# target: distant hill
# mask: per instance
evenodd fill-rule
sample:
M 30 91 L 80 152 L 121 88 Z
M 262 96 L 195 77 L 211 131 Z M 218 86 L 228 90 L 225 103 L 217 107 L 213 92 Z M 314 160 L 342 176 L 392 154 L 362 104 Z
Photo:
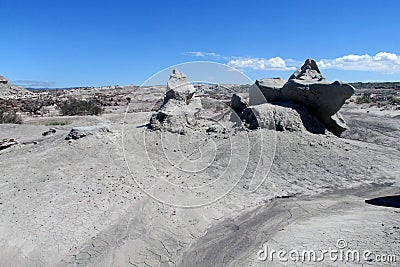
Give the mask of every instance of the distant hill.
M 349 83 L 357 89 L 400 89 L 400 82 L 357 82 L 353 83 Z
M 357 89 L 400 89 L 400 82 L 352 82 L 354 83 L 349 83 Z M 137 87 L 133 85 L 119 86 L 121 85 L 108 85 L 110 86 L 95 87 L 87 86 L 77 87 L 55 88 L 31 88 L 27 87 L 26 90 L 39 92 L 38 91 L 61 90 L 74 90 L 79 89 L 83 90 L 88 89 L 88 90 L 93 89 L 119 89 L 132 86 Z M 208 88 L 210 89 L 219 87 L 214 84 L 194 83 L 194 87 Z M 223 84 L 228 87 L 231 88 L 235 86 L 240 86 L 236 89 L 240 90 L 247 89 L 251 86 L 247 84 L 244 85 Z M 0 81 L 1 83 L 1 78 Z
M 0 76 L 0 98 L 17 98 L 24 97 L 28 95 L 33 94 L 31 92 L 22 87 L 18 86 L 15 85 L 9 82 L 8 79 L 3 76 Z

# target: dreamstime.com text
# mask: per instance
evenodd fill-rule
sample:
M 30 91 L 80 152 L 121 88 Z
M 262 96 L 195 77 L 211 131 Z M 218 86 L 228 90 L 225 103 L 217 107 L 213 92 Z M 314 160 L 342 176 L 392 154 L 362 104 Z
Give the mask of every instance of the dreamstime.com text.
M 348 248 L 348 242 L 344 239 L 339 239 L 336 243 L 336 247 L 320 250 L 280 250 L 271 249 L 265 244 L 262 249 L 258 251 L 257 256 L 258 260 L 262 261 L 295 262 L 322 262 L 326 260 L 329 260 L 333 262 L 355 262 L 359 263 L 363 261 L 366 262 L 395 263 L 397 259 L 396 254 L 375 254 L 369 250 L 357 250 Z

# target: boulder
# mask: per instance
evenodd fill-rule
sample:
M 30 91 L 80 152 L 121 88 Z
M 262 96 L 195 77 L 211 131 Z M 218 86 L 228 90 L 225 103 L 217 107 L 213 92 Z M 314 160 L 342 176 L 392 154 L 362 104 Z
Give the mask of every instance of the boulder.
M 246 100 L 245 102 L 242 97 L 236 94 L 233 94 L 232 96 L 230 105 L 233 110 L 238 114 L 240 114 L 247 106 Z
M 329 128 L 332 133 L 339 133 L 338 135 L 339 137 L 341 133 L 348 129 L 348 128 L 344 119 L 339 112 L 338 112 L 333 115 L 327 120 L 324 123 L 328 130 Z
M 76 140 L 87 136 L 88 134 L 88 132 L 86 130 L 77 128 L 73 128 L 68 134 L 65 139 L 65 140 L 69 140 L 71 139 Z
M 306 108 L 322 122 L 328 130 L 338 136 L 346 129 L 345 121 L 337 113 L 348 98 L 354 94 L 354 89 L 351 85 L 336 81 L 332 83 L 326 80 L 321 74 L 315 61 L 311 59 L 307 59 L 302 67 L 294 73 L 286 83 L 279 87 L 282 81 L 267 79 L 256 81 L 253 90 L 259 90 L 259 94 L 262 94 L 268 102 L 277 104 L 291 102 L 295 103 Z M 259 102 L 259 97 L 254 100 L 250 94 L 250 103 Z
M 308 131 L 314 133 L 325 133 L 325 128 L 323 124 L 305 108 L 294 104 L 287 106 L 281 106 L 268 103 L 258 105 L 250 106 L 241 113 L 241 119 L 244 120 L 249 129 L 254 129 L 261 128 L 279 131 L 287 131 L 291 132 L 296 131 Z
M 50 128 L 50 129 L 42 133 L 42 136 L 46 136 L 51 135 L 56 133 L 56 129 L 54 128 Z

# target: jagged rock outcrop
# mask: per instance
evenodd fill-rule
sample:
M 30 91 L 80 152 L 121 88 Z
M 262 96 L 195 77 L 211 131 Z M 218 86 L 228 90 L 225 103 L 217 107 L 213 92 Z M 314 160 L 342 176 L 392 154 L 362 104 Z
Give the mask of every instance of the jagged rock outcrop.
M 326 80 L 322 75 L 314 59 L 307 59 L 301 68 L 297 70 L 290 76 L 289 80 L 298 79 L 298 80 L 317 81 L 321 81 Z
M 282 84 L 282 79 L 268 79 L 258 80 L 252 87 L 250 97 L 250 103 L 254 105 L 254 103 L 259 104 L 262 100 L 261 94 L 264 97 L 266 102 L 273 103 L 279 105 L 292 102 L 306 108 L 322 122 L 328 130 L 338 136 L 347 128 L 342 117 L 337 113 L 346 100 L 354 94 L 354 89 L 351 85 L 336 81 L 332 83 L 326 80 L 322 75 L 315 61 L 311 59 L 307 59 L 302 67 L 293 74 L 286 83 Z M 255 92 L 259 89 L 258 96 Z
M 236 94 L 233 94 L 232 96 L 230 105 L 233 110 L 238 114 L 239 114 L 248 106 L 245 100 L 240 96 Z
M 174 69 L 167 83 L 167 89 L 165 94 L 163 103 L 156 113 L 151 116 L 148 128 L 155 130 L 159 130 L 163 129 L 172 132 L 176 132 L 184 135 L 186 126 L 194 124 L 196 120 L 196 116 L 202 108 L 201 101 L 199 98 L 195 97 L 195 88 L 188 80 L 184 73 Z

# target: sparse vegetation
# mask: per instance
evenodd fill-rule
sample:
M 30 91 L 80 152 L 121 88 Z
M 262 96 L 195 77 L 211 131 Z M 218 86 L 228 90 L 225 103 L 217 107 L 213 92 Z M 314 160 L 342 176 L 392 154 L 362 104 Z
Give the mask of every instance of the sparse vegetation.
M 52 121 L 48 122 L 44 125 L 47 126 L 63 126 L 69 124 L 69 122 L 67 121 Z
M 365 93 L 363 93 L 363 95 L 357 98 L 356 103 L 359 104 L 366 103 L 370 103 L 372 102 L 371 93 L 367 92 Z
M 20 115 L 12 111 L 8 112 L 7 112 L 0 110 L 0 124 L 10 123 L 13 124 L 22 124 L 22 119 Z
M 24 101 L 22 105 L 21 110 L 26 111 L 24 112 L 29 112 L 30 115 L 41 115 L 40 111 L 45 104 L 45 102 L 40 100 L 36 100 L 34 101 Z
M 356 103 L 359 104 L 369 103 L 372 106 L 376 106 L 380 108 L 382 107 L 395 106 L 400 105 L 400 98 L 397 97 L 392 95 L 392 96 L 381 93 L 380 92 L 372 94 L 371 92 L 365 92 L 360 96 L 356 99 Z
M 397 98 L 392 96 L 392 98 L 391 96 L 388 100 L 388 103 L 392 105 L 400 105 L 400 98 Z
M 66 101 L 65 101 L 60 105 L 61 113 L 64 116 L 85 115 L 98 115 L 103 113 L 103 108 L 99 105 L 93 100 L 86 100 L 70 99 Z

